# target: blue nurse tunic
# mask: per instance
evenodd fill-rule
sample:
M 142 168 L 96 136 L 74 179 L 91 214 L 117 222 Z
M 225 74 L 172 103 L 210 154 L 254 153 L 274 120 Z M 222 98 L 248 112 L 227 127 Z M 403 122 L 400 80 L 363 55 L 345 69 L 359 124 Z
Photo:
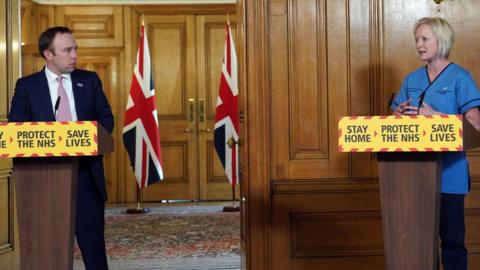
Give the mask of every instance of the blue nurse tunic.
M 437 77 L 434 81 L 430 81 L 426 65 L 421 67 L 408 75 L 404 81 L 399 92 L 392 102 L 391 109 L 394 110 L 399 104 L 411 99 L 411 106 L 418 106 L 420 98 L 436 111 L 446 114 L 463 114 L 470 109 L 474 107 L 480 106 L 480 93 L 473 78 L 468 71 L 456 64 L 450 63 Z M 466 194 L 469 190 L 469 174 L 468 165 L 465 152 L 448 152 L 443 155 L 442 182 L 441 193 Z

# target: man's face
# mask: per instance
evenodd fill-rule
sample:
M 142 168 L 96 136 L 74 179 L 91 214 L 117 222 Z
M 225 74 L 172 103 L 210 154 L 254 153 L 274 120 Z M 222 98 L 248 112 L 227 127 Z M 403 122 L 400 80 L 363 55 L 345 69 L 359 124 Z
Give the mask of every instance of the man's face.
M 75 69 L 77 60 L 77 46 L 74 38 L 72 34 L 68 33 L 57 33 L 52 43 L 50 50 L 45 50 L 44 55 L 47 61 L 47 66 L 49 70 L 58 75 L 70 73 Z

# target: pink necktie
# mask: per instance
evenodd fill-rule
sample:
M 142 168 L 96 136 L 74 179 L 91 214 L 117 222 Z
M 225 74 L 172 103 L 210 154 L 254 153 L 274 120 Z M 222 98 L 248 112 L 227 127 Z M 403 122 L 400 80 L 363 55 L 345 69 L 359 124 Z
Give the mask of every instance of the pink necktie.
M 60 99 L 59 108 L 58 106 L 57 118 L 56 116 L 57 121 L 71 121 L 72 117 L 68 98 L 66 94 L 66 92 L 63 86 L 62 81 L 64 78 L 60 76 L 56 78 L 59 84 L 58 89 L 58 96 Z

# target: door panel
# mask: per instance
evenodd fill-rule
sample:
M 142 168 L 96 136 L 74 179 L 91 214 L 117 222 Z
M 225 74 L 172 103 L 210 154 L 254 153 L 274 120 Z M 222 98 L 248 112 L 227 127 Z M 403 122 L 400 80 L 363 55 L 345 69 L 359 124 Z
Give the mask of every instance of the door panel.
M 121 138 L 123 122 L 119 112 L 120 111 L 119 104 L 118 78 L 121 77 L 120 71 L 121 62 L 120 51 L 116 49 L 103 49 L 81 48 L 79 51 L 78 64 L 78 68 L 96 72 L 101 80 L 103 89 L 111 106 L 115 121 L 115 127 L 112 133 L 113 138 Z M 117 165 L 121 159 L 122 151 L 115 151 L 104 156 L 104 163 L 105 169 L 106 185 L 109 202 L 117 202 L 119 199 L 119 192 L 117 187 L 121 186 L 119 172 Z M 123 145 L 122 140 L 115 140 L 115 149 L 122 149 Z
M 228 200 L 232 199 L 232 189 L 224 170 L 215 150 L 213 138 L 213 134 L 215 118 L 215 113 L 220 81 L 222 60 L 224 55 L 225 37 L 225 27 L 227 20 L 227 16 L 223 15 L 210 15 L 206 16 L 197 16 L 196 20 L 197 34 L 197 72 L 199 112 L 198 114 L 199 132 L 199 176 L 200 200 Z M 237 44 L 236 25 L 236 18 L 230 15 L 230 19 L 234 43 Z M 237 186 L 235 198 L 239 197 L 239 189 Z
M 2 159 L 0 162 L 0 269 L 15 269 L 15 250 L 18 250 L 15 244 L 14 233 L 15 216 L 14 207 L 14 187 L 11 175 L 11 159 Z
M 20 44 L 19 27 L 18 23 L 20 10 L 19 5 L 19 1 L 8 0 L 1 3 L 0 8 L 0 17 L 4 18 L 0 23 L 0 61 L 0 122 L 7 122 L 9 106 L 15 83 L 19 75 L 19 47 L 14 46 Z M 11 159 L 2 158 L 0 161 L 0 269 L 6 269 L 13 270 L 18 269 L 19 263 L 18 235 L 16 231 L 16 213 L 14 191 L 14 180 L 11 176 L 12 172 L 12 164 Z
M 152 185 L 145 189 L 143 193 L 143 201 L 155 201 L 173 199 L 180 199 L 193 200 L 198 198 L 197 168 L 197 128 L 195 118 L 196 101 L 195 58 L 195 16 L 145 15 L 145 23 L 153 67 L 153 79 L 156 93 L 160 135 L 165 178 L 161 183 Z
M 63 25 L 73 30 L 75 36 L 79 47 L 84 47 L 89 46 L 97 48 L 106 47 L 121 47 L 123 44 L 123 32 L 124 34 L 122 19 L 122 7 L 118 6 L 90 6 L 86 7 L 72 6 L 58 6 L 56 9 L 56 23 L 59 25 Z
M 269 18 L 270 27 L 269 46 L 271 56 L 269 65 L 271 71 L 269 80 L 271 92 L 271 130 L 272 134 L 271 157 L 271 173 L 273 179 L 305 179 L 346 177 L 348 173 L 347 165 L 348 157 L 338 152 L 335 139 L 337 134 L 336 121 L 339 116 L 347 115 L 348 77 L 346 70 L 348 66 L 347 37 L 345 21 L 346 11 L 345 4 L 338 1 L 316 0 L 295 1 L 291 0 L 271 0 L 271 6 L 287 7 Z

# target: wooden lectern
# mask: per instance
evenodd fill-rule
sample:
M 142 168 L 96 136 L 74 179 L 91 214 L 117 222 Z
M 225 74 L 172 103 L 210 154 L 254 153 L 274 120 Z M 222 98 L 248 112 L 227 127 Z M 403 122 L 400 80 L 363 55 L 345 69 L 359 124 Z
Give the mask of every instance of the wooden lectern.
M 60 156 L 43 157 L 13 158 L 13 177 L 15 184 L 21 260 L 20 264 L 22 270 L 38 269 L 63 270 L 73 268 L 73 255 L 75 224 L 76 194 L 79 156 L 69 156 L 64 153 Z M 96 144 L 99 150 L 92 154 L 101 155 L 113 151 L 113 140 L 111 136 L 103 127 L 95 124 L 97 128 Z M 76 122 L 70 122 L 73 126 Z
M 438 265 L 440 196 L 441 188 L 442 152 L 392 152 L 390 153 L 378 153 L 378 174 L 380 187 L 386 266 L 387 270 L 437 270 Z M 480 146 L 480 136 L 467 120 L 463 120 L 463 148 L 466 150 Z

